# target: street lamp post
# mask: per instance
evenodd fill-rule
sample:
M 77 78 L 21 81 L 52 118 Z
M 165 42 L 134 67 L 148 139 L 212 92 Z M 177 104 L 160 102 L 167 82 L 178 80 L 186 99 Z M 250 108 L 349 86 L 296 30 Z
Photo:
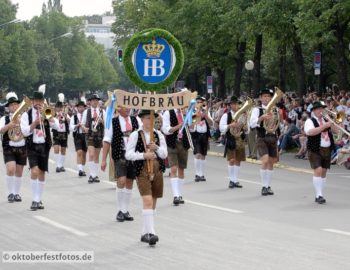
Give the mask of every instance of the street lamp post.
M 15 19 L 13 20 L 12 20 L 8 22 L 1 24 L 0 23 L 0 27 L 10 24 L 15 23 L 17 23 L 21 21 L 20 19 Z
M 248 72 L 248 82 L 249 92 L 252 97 L 253 97 L 254 94 L 252 88 L 252 82 L 251 73 L 254 68 L 254 62 L 252 60 L 248 60 L 245 64 L 245 68 Z
M 68 32 L 66 33 L 51 39 L 48 41 L 50 42 L 57 39 L 65 37 L 71 37 L 74 35 L 70 32 Z

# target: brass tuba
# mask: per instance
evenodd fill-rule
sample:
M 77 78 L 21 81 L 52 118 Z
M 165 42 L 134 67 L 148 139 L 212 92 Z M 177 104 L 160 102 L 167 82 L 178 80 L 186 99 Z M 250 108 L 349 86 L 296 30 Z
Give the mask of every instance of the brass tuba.
M 20 104 L 16 111 L 14 113 L 11 120 L 12 122 L 17 121 L 18 117 L 23 114 L 23 112 L 27 111 L 28 109 L 31 105 L 31 100 L 27 97 L 25 96 L 23 100 Z M 8 131 L 8 135 L 10 140 L 16 142 L 17 142 L 23 139 L 24 137 L 21 131 L 21 130 L 20 126 L 18 126 L 9 130 Z
M 284 93 L 280 89 L 276 87 L 276 89 L 275 93 L 273 97 L 268 104 L 265 113 L 269 113 L 272 112 L 273 116 L 269 119 L 264 121 L 263 125 L 265 130 L 266 130 L 267 135 L 268 134 L 276 133 L 274 132 L 278 129 L 280 122 L 280 116 L 279 111 L 276 105 L 281 98 L 283 97 Z
M 242 130 L 246 124 L 248 120 L 246 112 L 247 112 L 252 108 L 253 104 L 253 100 L 249 98 L 248 97 L 246 101 L 243 105 L 234 115 L 232 119 L 232 122 L 235 122 L 234 121 L 239 123 L 239 126 L 235 128 L 230 128 L 230 133 L 235 137 L 241 136 L 240 135 Z

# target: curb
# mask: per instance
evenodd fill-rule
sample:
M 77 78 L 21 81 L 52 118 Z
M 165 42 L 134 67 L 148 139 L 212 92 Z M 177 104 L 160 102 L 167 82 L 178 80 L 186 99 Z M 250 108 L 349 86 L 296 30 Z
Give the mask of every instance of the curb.
M 289 166 L 278 162 L 274 166 L 274 168 L 284 169 L 289 171 L 296 172 L 311 174 L 315 173 L 310 169 L 305 169 L 294 167 Z M 252 164 L 261 165 L 261 162 L 262 161 L 249 158 L 248 159 L 247 157 L 245 162 Z M 208 156 L 223 157 L 223 153 L 218 152 L 208 151 L 207 154 Z

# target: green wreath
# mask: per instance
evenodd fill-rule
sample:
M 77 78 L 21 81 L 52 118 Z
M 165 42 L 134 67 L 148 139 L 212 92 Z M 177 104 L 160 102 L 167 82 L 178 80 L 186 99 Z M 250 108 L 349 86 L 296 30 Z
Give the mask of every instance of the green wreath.
M 149 28 L 151 29 L 146 29 L 136 34 L 131 38 L 126 47 L 124 51 L 124 65 L 126 73 L 131 81 L 138 86 L 143 90 L 154 91 L 162 90 L 171 85 L 176 81 L 182 70 L 184 63 L 184 56 L 182 47 L 179 41 L 169 32 L 165 30 L 161 29 L 153 28 Z M 144 82 L 138 75 L 135 70 L 132 60 L 133 53 L 140 43 L 146 43 L 157 37 L 165 39 L 173 48 L 175 53 L 176 61 L 174 68 L 171 74 L 163 81 L 159 83 L 152 84 Z

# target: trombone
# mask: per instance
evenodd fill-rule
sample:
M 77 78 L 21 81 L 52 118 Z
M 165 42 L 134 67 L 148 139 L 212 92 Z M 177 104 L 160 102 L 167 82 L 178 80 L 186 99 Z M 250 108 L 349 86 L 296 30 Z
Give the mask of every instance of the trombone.
M 344 112 L 342 111 L 338 112 L 334 112 L 330 110 L 325 108 L 323 112 L 322 111 L 322 116 L 327 120 L 333 123 L 337 128 L 348 136 L 350 136 L 350 132 L 349 132 L 344 128 L 340 125 L 344 122 L 346 116 Z

